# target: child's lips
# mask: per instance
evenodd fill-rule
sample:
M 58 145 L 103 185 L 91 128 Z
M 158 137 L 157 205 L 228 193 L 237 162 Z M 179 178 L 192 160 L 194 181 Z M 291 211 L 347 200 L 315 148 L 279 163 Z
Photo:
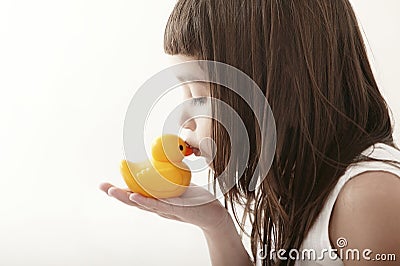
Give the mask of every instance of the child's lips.
M 187 142 L 186 141 L 187 146 L 192 149 L 194 155 L 195 154 L 197 156 L 201 156 L 201 153 L 200 149 L 191 145 Z

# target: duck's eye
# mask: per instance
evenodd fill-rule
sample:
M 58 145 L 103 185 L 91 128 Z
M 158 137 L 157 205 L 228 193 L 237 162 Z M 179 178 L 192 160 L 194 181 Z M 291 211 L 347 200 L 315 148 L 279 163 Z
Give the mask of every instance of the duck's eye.
M 179 145 L 179 148 L 182 152 L 183 150 L 183 146 L 181 145 Z

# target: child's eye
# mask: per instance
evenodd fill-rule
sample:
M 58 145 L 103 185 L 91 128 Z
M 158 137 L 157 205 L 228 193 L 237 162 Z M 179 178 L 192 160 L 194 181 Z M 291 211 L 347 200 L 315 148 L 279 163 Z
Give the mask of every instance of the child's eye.
M 197 98 L 192 98 L 192 104 L 195 105 L 202 105 L 206 104 L 207 101 L 207 97 L 195 97 Z

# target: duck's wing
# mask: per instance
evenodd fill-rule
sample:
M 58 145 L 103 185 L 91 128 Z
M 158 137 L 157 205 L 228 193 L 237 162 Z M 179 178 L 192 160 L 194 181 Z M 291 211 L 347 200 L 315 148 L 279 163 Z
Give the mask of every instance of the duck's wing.
M 172 164 L 165 162 L 153 162 L 153 166 L 142 170 L 142 171 L 138 176 L 138 182 L 143 183 L 145 188 L 147 187 L 151 188 L 151 190 L 159 192 L 162 191 L 174 191 L 180 187 L 183 181 L 183 177 L 179 168 L 174 167 Z
M 165 198 L 179 195 L 185 191 L 190 182 L 191 173 L 186 168 L 176 167 L 172 164 L 167 162 L 153 162 L 153 164 L 148 161 L 147 162 L 135 163 L 129 163 L 129 175 L 125 174 L 124 178 L 127 183 L 132 183 L 133 191 L 159 198 Z

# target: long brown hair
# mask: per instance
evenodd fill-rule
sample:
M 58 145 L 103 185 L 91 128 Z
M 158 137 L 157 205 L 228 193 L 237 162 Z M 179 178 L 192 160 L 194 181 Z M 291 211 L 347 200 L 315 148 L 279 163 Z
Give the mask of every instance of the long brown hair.
M 375 143 L 384 143 L 396 148 L 392 136 L 393 130 L 388 107 L 379 90 L 371 69 L 356 17 L 348 0 L 201 0 L 179 0 L 176 5 L 166 26 L 164 45 L 166 53 L 192 56 L 199 59 L 220 61 L 236 67 L 251 77 L 258 85 L 267 99 L 276 120 L 277 141 L 275 157 L 267 176 L 255 191 L 249 191 L 248 184 L 259 156 L 260 133 L 251 110 L 230 91 L 216 84 L 210 87 L 211 96 L 225 102 L 234 107 L 244 122 L 248 131 L 250 144 L 250 158 L 243 176 L 237 179 L 237 184 L 225 196 L 225 203 L 244 205 L 245 212 L 241 223 L 235 211 L 236 221 L 241 225 L 247 215 L 252 223 L 251 242 L 253 258 L 261 245 L 267 255 L 273 249 L 298 249 L 321 210 L 330 192 L 349 165 L 364 160 L 375 160 L 359 154 Z M 217 155 L 211 166 L 216 176 L 223 172 L 229 158 L 229 137 L 220 124 L 212 121 L 212 136 L 216 143 Z M 278 260 L 274 261 L 267 257 L 262 264 L 267 265 L 283 263 Z M 218 118 L 218 110 L 213 110 L 214 114 Z M 290 260 L 286 264 L 295 264 Z

